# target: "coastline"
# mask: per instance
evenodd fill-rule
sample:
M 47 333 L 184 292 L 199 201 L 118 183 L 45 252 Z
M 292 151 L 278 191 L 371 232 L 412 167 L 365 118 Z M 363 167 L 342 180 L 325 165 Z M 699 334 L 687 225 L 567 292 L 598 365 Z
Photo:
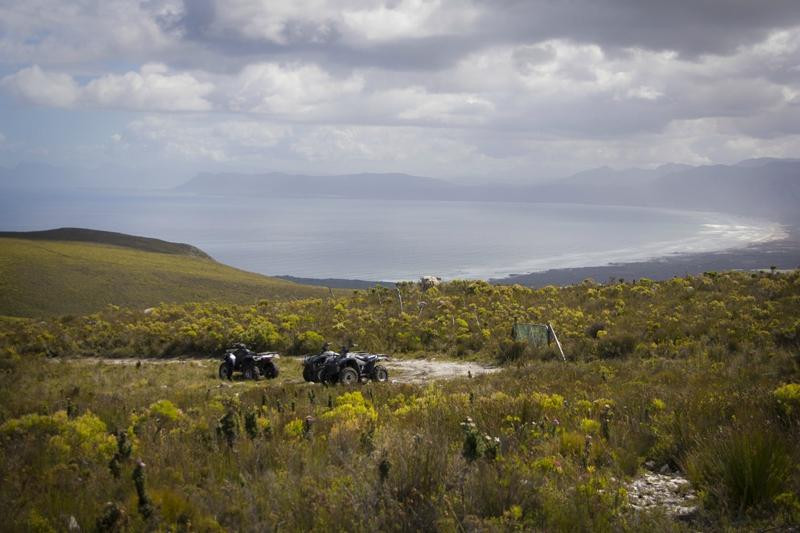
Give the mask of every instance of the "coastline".
M 744 247 L 712 252 L 683 253 L 670 255 L 643 261 L 571 268 L 555 269 L 523 274 L 516 274 L 501 278 L 494 278 L 487 280 L 494 284 L 517 284 L 535 287 L 550 285 L 571 285 L 590 278 L 601 284 L 612 280 L 630 280 L 644 278 L 663 280 L 678 276 L 695 275 L 711 271 L 746 270 L 760 270 L 774 267 L 780 270 L 800 268 L 800 238 L 793 229 L 791 236 L 785 239 L 751 244 Z
M 641 261 L 617 262 L 601 265 L 550 269 L 527 273 L 513 274 L 500 278 L 487 278 L 488 283 L 505 285 L 518 284 L 533 287 L 540 287 L 548 285 L 571 285 L 590 278 L 601 284 L 614 280 L 630 280 L 644 278 L 663 280 L 678 276 L 696 275 L 711 271 L 744 270 L 762 270 L 774 267 L 780 270 L 800 268 L 800 223 L 785 224 L 788 235 L 784 238 L 717 251 L 705 252 L 676 253 Z M 394 282 L 365 280 L 301 278 L 289 276 L 276 276 L 295 282 L 334 288 L 365 289 L 379 285 L 393 288 Z

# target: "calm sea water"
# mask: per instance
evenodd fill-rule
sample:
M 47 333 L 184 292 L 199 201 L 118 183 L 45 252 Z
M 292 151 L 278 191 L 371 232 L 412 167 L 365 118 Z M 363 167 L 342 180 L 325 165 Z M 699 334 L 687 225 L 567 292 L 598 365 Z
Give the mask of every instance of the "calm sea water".
M 488 278 L 555 268 L 597 265 L 658 257 L 676 253 L 721 250 L 782 237 L 784 229 L 776 223 L 721 214 L 643 208 L 550 204 L 462 202 L 424 202 L 324 199 L 244 199 L 200 197 L 169 194 L 72 194 L 66 195 L 4 195 L 0 202 L 0 230 L 32 230 L 68 226 L 93 228 L 148 236 L 196 245 L 223 263 L 265 274 L 379 280 L 415 279 L 428 274 L 452 278 Z

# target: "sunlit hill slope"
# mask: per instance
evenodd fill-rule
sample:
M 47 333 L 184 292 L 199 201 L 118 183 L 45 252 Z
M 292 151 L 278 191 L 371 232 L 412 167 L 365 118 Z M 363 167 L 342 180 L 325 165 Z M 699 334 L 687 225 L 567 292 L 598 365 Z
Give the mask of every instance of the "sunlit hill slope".
M 58 314 L 79 314 L 95 311 L 110 304 L 134 307 L 148 307 L 163 302 L 217 301 L 223 303 L 253 303 L 262 298 L 304 298 L 327 294 L 327 288 L 307 286 L 243 271 L 218 263 L 198 249 L 187 245 L 114 233 L 89 230 L 63 229 L 50 232 L 0 233 L 0 315 L 25 317 Z

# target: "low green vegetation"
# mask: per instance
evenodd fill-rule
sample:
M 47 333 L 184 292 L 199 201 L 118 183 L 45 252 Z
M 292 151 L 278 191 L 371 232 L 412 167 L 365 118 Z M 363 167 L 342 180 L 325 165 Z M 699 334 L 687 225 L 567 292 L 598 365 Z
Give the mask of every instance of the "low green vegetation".
M 264 300 L 250 307 L 213 303 L 158 306 L 150 312 L 112 307 L 91 315 L 0 322 L 0 513 L 11 530 L 65 530 L 71 517 L 85 530 L 234 530 L 643 531 L 756 530 L 789 528 L 800 520 L 800 272 L 785 274 L 715 273 L 657 283 L 647 280 L 532 290 L 518 286 L 496 287 L 480 282 L 454 282 L 423 293 L 412 284 L 401 286 L 403 311 L 395 291 L 377 288 L 343 297 L 290 301 Z M 425 354 L 499 362 L 505 368 L 493 374 L 423 384 L 369 383 L 352 389 L 302 383 L 298 358 L 283 358 L 278 380 L 224 383 L 215 378 L 218 359 L 156 360 L 169 355 L 216 355 L 227 344 L 241 339 L 258 347 L 298 353 L 318 348 L 323 339 L 411 357 Z M 626 485 L 649 462 L 685 472 L 700 495 L 701 509 L 686 522 L 659 511 L 635 512 L 627 505 Z M 509 341 L 513 321 L 552 322 L 569 358 L 564 364 L 551 348 L 535 349 Z M 75 358 L 81 356 L 137 358 L 118 361 Z
M 310 287 L 235 269 L 192 253 L 181 254 L 171 247 L 169 252 L 152 252 L 125 246 L 92 243 L 0 238 L 0 315 L 29 317 L 65 314 L 83 314 L 103 309 L 109 304 L 142 309 L 164 302 L 178 303 L 211 300 L 224 303 L 253 303 L 262 298 L 305 298 L 327 294 L 328 290 L 322 287 Z

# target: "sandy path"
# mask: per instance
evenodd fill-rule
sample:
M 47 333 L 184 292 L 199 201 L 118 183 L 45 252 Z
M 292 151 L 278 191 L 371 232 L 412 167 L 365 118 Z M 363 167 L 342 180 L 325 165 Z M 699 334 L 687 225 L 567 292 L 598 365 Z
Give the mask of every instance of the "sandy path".
M 488 366 L 473 362 L 426 359 L 391 359 L 383 363 L 389 371 L 390 381 L 400 383 L 422 383 L 434 380 L 451 379 L 461 377 L 475 376 L 499 371 L 499 368 Z M 144 365 L 164 365 L 185 364 L 200 367 L 216 368 L 220 361 L 216 359 L 189 359 L 185 358 L 151 359 L 121 358 L 117 359 L 91 357 L 59 360 L 55 359 L 50 361 L 57 362 L 62 361 L 89 365 L 96 364 L 121 365 L 130 366 L 140 362 Z M 295 382 L 295 372 L 300 379 L 300 367 L 301 357 L 281 357 L 277 362 L 283 377 L 288 378 L 287 382 Z
M 448 379 L 480 375 L 499 371 L 500 369 L 479 364 L 474 362 L 448 361 L 425 359 L 417 360 L 391 360 L 384 363 L 388 370 L 391 381 L 403 383 L 422 383 L 432 380 Z

